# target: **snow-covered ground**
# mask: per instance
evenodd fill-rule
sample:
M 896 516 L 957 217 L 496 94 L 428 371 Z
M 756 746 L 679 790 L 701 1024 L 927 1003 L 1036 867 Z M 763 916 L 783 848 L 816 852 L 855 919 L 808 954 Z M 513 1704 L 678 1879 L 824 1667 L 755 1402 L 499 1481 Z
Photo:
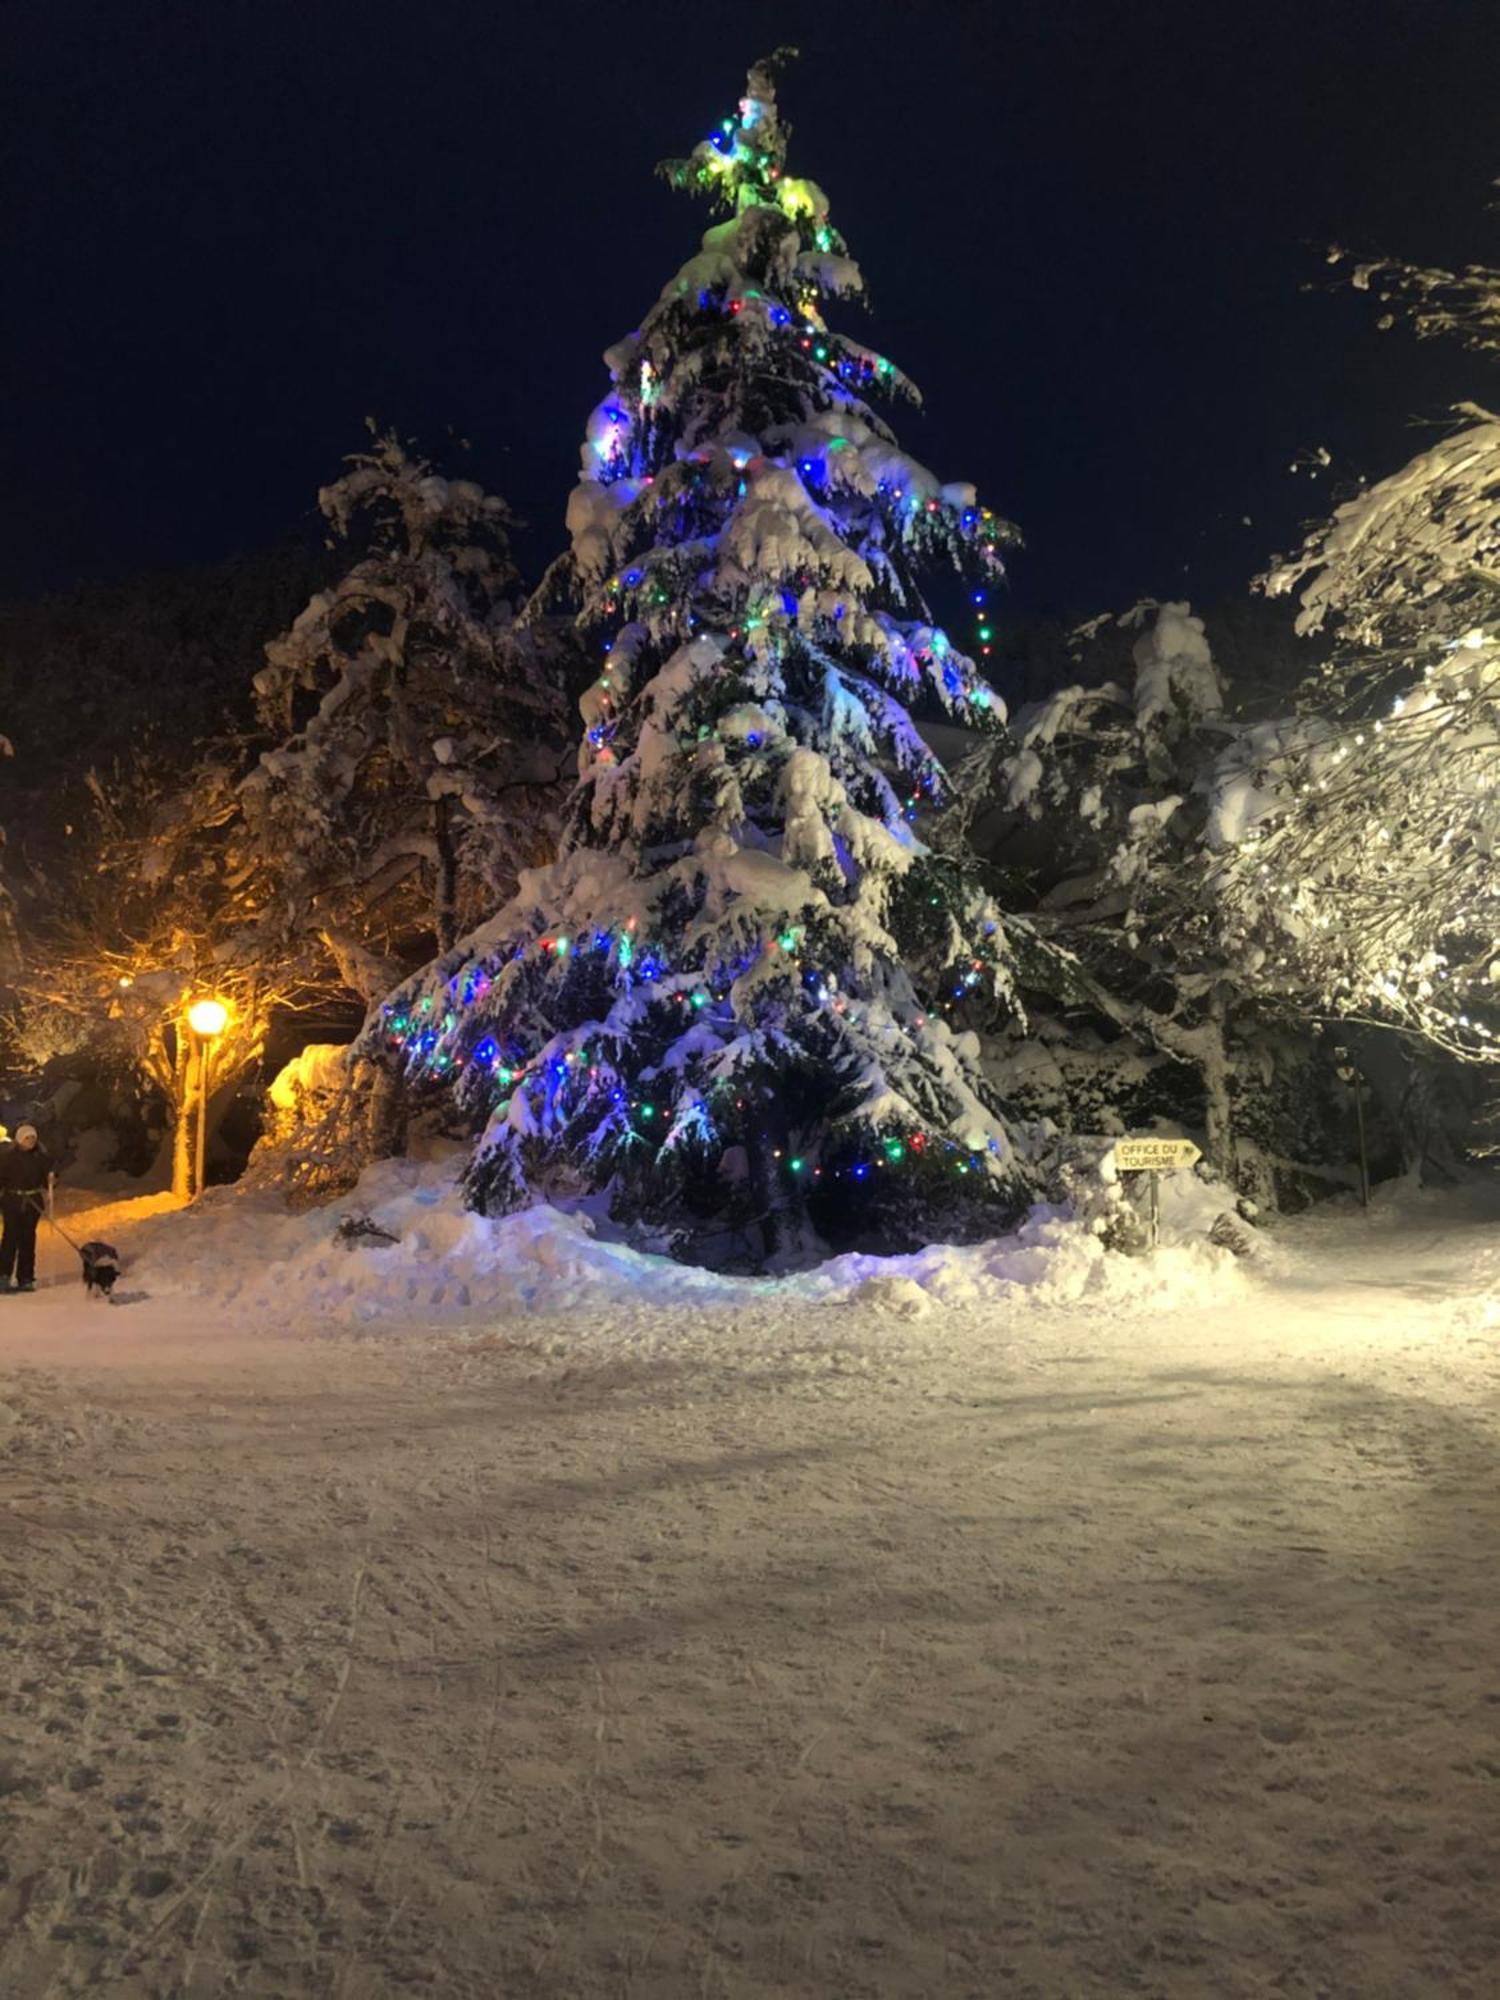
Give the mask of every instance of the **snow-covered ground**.
M 121 1306 L 87 1303 L 54 1239 L 35 1298 L 0 1300 L 0 1994 L 23 2000 L 104 1990 L 122 1996 L 583 1996 L 1339 1996 L 1493 1995 L 1500 1956 L 1500 1505 L 1500 1210 L 1416 1196 L 1289 1226 L 1245 1264 L 1202 1248 L 1170 1247 L 1154 1265 L 1106 1258 L 1066 1225 L 1041 1222 L 1023 1243 L 749 1286 L 657 1265 L 566 1222 L 479 1225 L 455 1211 L 438 1171 L 391 1171 L 353 1204 L 402 1234 L 390 1249 L 334 1246 L 329 1211 L 296 1219 L 225 1196 L 190 1215 L 73 1217 L 133 1250 Z

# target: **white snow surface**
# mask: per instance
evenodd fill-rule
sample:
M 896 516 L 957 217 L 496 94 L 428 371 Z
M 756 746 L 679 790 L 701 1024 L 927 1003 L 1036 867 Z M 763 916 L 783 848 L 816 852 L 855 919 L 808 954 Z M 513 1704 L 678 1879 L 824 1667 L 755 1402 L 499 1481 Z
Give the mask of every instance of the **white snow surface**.
M 384 1170 L 338 1209 L 294 1217 L 228 1194 L 175 1214 L 164 1199 L 63 1213 L 66 1229 L 119 1241 L 129 1260 L 119 1305 L 85 1302 L 70 1251 L 46 1234 L 39 1293 L 0 1301 L 0 1856 L 0 1991 L 10 2000 L 442 1995 L 444 2000 L 832 2000 L 1108 2000 L 1489 1998 L 1500 1957 L 1499 1601 L 1500 1202 L 1397 1192 L 1268 1231 L 1243 1264 L 1176 1243 L 1154 1260 L 1106 1259 L 1055 1217 L 991 1248 L 838 1264 L 779 1284 L 738 1285 L 644 1259 L 555 1217 L 472 1223 L 441 1166 Z M 398 1249 L 334 1249 L 332 1221 L 359 1206 L 403 1231 Z M 1168 1197 L 1177 1225 L 1203 1203 L 1190 1180 Z
M 313 1043 L 306 1046 L 279 1071 L 268 1087 L 267 1095 L 272 1106 L 279 1111 L 294 1111 L 304 1095 L 335 1092 L 345 1079 L 349 1057 L 349 1045 Z
M 1163 1247 L 1153 1261 L 1110 1254 L 1088 1228 L 1058 1211 L 1038 1207 L 1015 1234 L 973 1246 L 934 1246 L 907 1256 L 845 1254 L 800 1275 L 762 1280 L 723 1276 L 641 1251 L 599 1233 L 589 1215 L 542 1206 L 493 1221 L 465 1209 L 457 1184 L 459 1156 L 434 1161 L 392 1160 L 368 1170 L 353 1193 L 327 1206 L 289 1214 L 277 1196 L 218 1189 L 192 1210 L 153 1216 L 133 1232 L 132 1278 L 156 1296 L 206 1301 L 236 1320 L 266 1327 L 302 1323 L 377 1328 L 417 1317 L 434 1325 L 485 1325 L 517 1311 L 560 1315 L 587 1310 L 605 1296 L 613 1308 L 593 1338 L 607 1348 L 668 1349 L 683 1336 L 666 1314 L 674 1307 L 711 1306 L 750 1311 L 780 1336 L 780 1317 L 803 1308 L 857 1305 L 912 1318 L 943 1309 L 1001 1305 L 1023 1291 L 1033 1308 L 1079 1303 L 1135 1309 L 1161 1303 L 1208 1306 L 1241 1295 L 1250 1278 L 1233 1256 L 1208 1242 L 1206 1233 L 1227 1199 L 1187 1173 L 1163 1178 Z M 345 1244 L 335 1236 L 341 1220 L 363 1216 L 398 1241 Z

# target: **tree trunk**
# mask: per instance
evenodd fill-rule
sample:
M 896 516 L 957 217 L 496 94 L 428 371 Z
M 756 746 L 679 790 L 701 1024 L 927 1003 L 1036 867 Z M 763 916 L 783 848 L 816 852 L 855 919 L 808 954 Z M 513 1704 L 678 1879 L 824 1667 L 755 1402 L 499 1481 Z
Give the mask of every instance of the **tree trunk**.
M 1226 1003 L 1223 988 L 1215 988 L 1204 999 L 1202 1020 L 1188 1028 L 1170 1018 L 1148 1012 L 1143 1017 L 1159 1047 L 1196 1068 L 1203 1088 L 1207 1157 L 1212 1170 L 1234 1186 L 1235 1182 L 1235 1150 L 1231 1072 L 1226 1033 Z
M 784 1156 L 789 1140 L 789 1122 L 776 1095 L 767 1090 L 757 1122 L 762 1130 L 747 1137 L 747 1154 L 751 1187 L 756 1211 L 761 1218 L 762 1258 L 767 1265 L 780 1255 L 798 1245 L 804 1232 L 799 1219 L 789 1212 L 796 1206 L 785 1184 L 778 1149 Z
M 760 1219 L 762 1262 L 768 1261 L 779 1246 L 779 1219 L 776 1213 L 774 1188 L 775 1180 L 769 1137 L 762 1135 L 750 1135 L 747 1140 L 747 1163 L 754 1211 Z
M 1205 1126 L 1209 1161 L 1215 1172 L 1231 1186 L 1235 1186 L 1235 1151 L 1230 1074 L 1225 1031 L 1226 1008 L 1222 990 L 1215 988 L 1208 997 L 1205 1045 L 1200 1064 L 1205 1096 Z
M 452 832 L 450 799 L 445 795 L 434 801 L 434 838 L 437 858 L 434 903 L 434 925 L 439 952 L 448 952 L 457 940 L 457 854 Z
M 406 1138 L 406 1105 L 403 1077 L 396 1071 L 380 1063 L 374 1069 L 367 1110 L 366 1137 L 369 1159 L 378 1160 L 399 1156 L 404 1150 Z

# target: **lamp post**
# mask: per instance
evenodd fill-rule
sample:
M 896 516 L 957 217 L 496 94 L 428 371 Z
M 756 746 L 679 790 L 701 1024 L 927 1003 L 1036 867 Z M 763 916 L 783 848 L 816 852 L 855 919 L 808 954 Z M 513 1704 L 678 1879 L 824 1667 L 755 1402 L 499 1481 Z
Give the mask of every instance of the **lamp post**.
M 1332 1052 L 1338 1063 L 1337 1074 L 1352 1090 L 1356 1114 L 1359 1156 L 1361 1202 L 1367 1210 L 1370 1204 L 1370 1186 L 1366 1134 L 1363 1104 L 1363 1078 L 1353 1062 L 1347 1049 L 1339 1047 Z
M 210 998 L 196 1001 L 188 1008 L 188 1022 L 198 1042 L 199 1057 L 195 1187 L 194 1198 L 201 1197 L 204 1187 L 209 1056 L 212 1042 L 223 1032 L 228 1020 L 228 1009 L 221 1001 Z

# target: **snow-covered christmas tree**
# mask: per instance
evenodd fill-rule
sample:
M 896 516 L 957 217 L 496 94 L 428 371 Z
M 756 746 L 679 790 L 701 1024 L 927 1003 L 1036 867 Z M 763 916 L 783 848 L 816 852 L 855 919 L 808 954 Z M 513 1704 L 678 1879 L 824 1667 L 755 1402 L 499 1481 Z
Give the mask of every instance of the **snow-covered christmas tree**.
M 916 393 L 890 361 L 827 326 L 824 307 L 862 288 L 819 185 L 789 173 L 772 61 L 753 68 L 741 103 L 668 177 L 728 210 L 634 331 L 606 354 L 612 386 L 588 422 L 582 473 L 568 508 L 573 550 L 553 571 L 599 651 L 600 676 L 584 696 L 580 778 L 558 863 L 527 875 L 502 913 L 390 1002 L 372 1038 L 419 1076 L 452 1086 L 485 1127 L 468 1182 L 475 1205 L 496 1213 L 545 1197 L 606 1195 L 612 1216 L 684 1255 L 756 1262 L 861 1239 L 896 1245 L 993 1226 L 1020 1203 L 1026 1181 L 1013 1138 L 980 1075 L 964 1012 L 972 998 L 1009 1000 L 1008 944 L 999 913 L 951 861 L 924 847 L 916 827 L 944 799 L 944 776 L 912 717 L 923 705 L 983 728 L 1003 719 L 998 697 L 933 619 L 917 577 L 934 560 L 966 574 L 980 603 L 1013 533 L 962 485 L 944 484 L 900 449 L 873 399 Z

